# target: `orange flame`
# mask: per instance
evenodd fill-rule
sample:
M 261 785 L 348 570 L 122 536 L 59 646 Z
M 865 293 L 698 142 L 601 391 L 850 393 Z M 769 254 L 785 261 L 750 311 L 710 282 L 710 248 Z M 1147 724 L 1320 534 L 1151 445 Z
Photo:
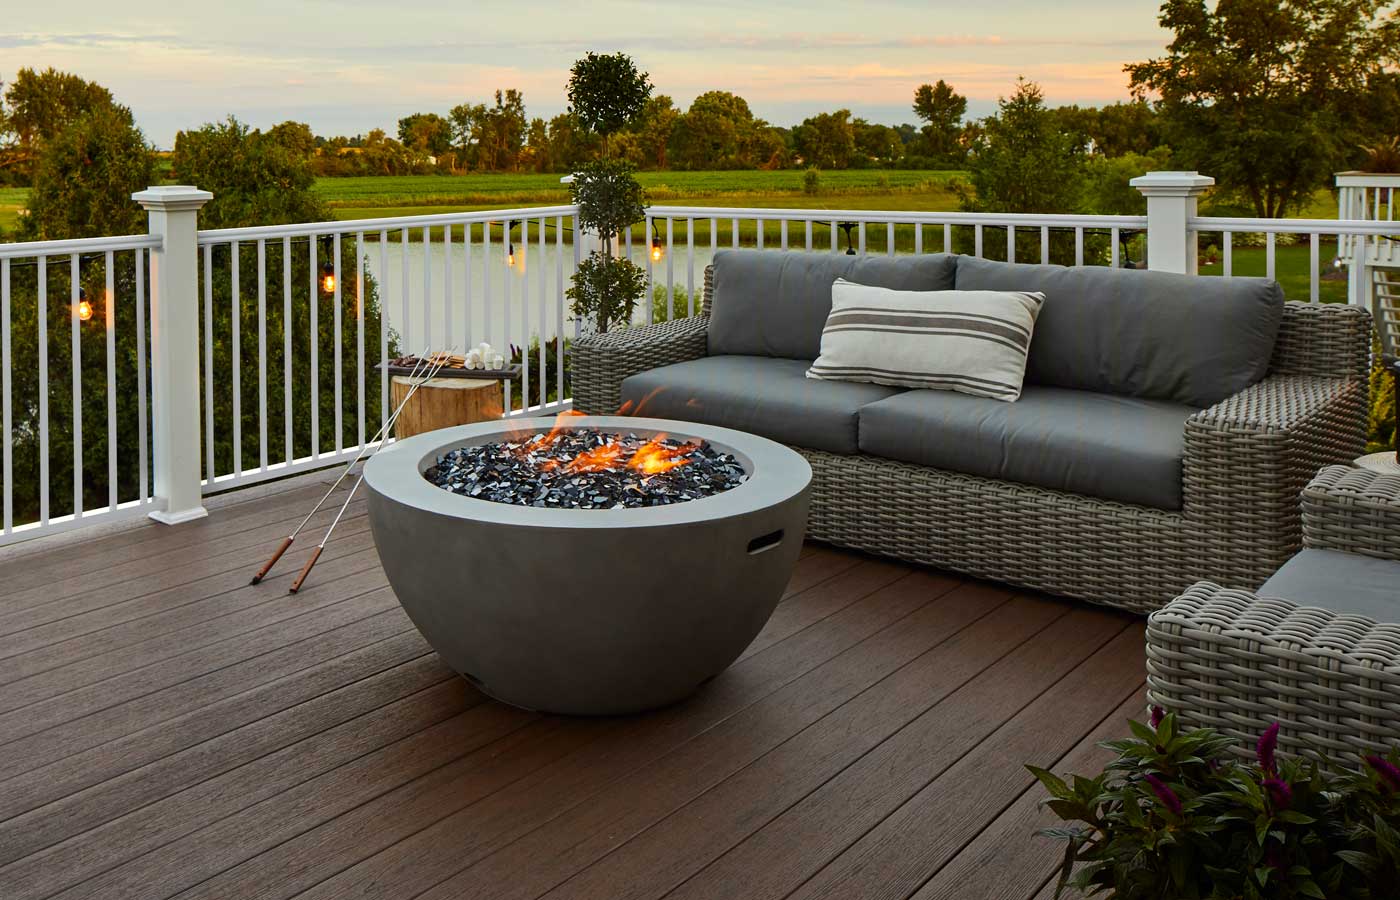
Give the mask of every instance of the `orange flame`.
M 621 445 L 615 442 L 609 442 L 591 450 L 579 454 L 567 465 L 567 472 L 598 472 L 617 468 L 624 449 Z
M 540 449 L 553 443 L 564 432 L 570 429 L 567 419 L 584 416 L 586 414 L 570 410 L 565 410 L 556 417 L 555 423 L 548 433 L 526 443 L 520 450 L 521 455 Z
M 695 449 L 695 444 L 686 444 L 677 448 L 671 448 L 661 444 L 666 434 L 659 434 L 636 450 L 627 463 L 627 468 L 650 474 L 659 474 L 688 464 L 692 461 L 683 457 Z

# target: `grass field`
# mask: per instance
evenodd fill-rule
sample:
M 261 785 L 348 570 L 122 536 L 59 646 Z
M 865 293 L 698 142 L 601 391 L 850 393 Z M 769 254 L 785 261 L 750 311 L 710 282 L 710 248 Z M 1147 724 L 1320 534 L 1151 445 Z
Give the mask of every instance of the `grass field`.
M 24 208 L 28 192 L 27 188 L 0 187 L 0 230 L 11 231 L 16 227 L 19 211 Z

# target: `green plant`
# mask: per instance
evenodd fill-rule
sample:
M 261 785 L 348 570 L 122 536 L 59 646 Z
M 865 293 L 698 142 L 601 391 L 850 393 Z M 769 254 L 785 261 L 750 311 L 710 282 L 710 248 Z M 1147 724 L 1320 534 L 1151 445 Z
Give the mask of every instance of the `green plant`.
M 1396 402 L 1396 379 L 1383 364 L 1378 343 L 1374 357 L 1377 361 L 1371 371 L 1369 380 L 1367 452 L 1379 452 L 1396 448 L 1397 437 L 1395 430 Z
M 557 380 L 560 369 L 559 338 L 552 338 L 544 342 L 545 357 L 542 371 L 540 365 L 540 341 L 537 337 L 531 340 L 527 360 L 520 346 L 510 344 L 510 363 L 528 368 L 530 374 L 529 397 L 523 398 L 523 374 L 512 379 L 516 389 L 513 394 L 512 404 L 519 409 L 523 400 L 529 407 L 560 399 Z M 570 340 L 565 339 L 562 365 L 564 397 L 570 395 L 572 356 L 569 352 Z M 540 397 L 542 387 L 544 396 Z
M 809 166 L 804 172 L 802 184 L 802 189 L 804 194 L 815 196 L 821 192 L 821 186 L 820 169 L 815 166 Z
M 597 54 L 590 52 L 574 64 L 567 87 L 567 96 L 572 114 L 583 128 L 603 135 L 605 156 L 607 138 L 624 127 L 641 114 L 651 94 L 652 86 L 647 73 L 639 72 L 633 60 L 625 54 Z
M 1175 717 L 1154 708 L 1151 725 L 1131 721 L 1132 738 L 1102 744 L 1119 755 L 1101 775 L 1065 780 L 1041 768 L 1027 767 L 1052 795 L 1044 805 L 1072 826 L 1041 832 L 1068 842 L 1056 896 L 1067 887 L 1120 900 L 1319 898 L 1386 898 L 1400 877 L 1400 750 L 1386 758 L 1368 756 L 1362 772 L 1326 768 L 1306 759 L 1277 759 L 1277 723 L 1260 736 L 1254 762 L 1227 755 L 1233 740 L 1210 729 L 1181 730 Z
M 566 295 L 572 302 L 572 313 L 591 320 L 600 333 L 606 332 L 611 324 L 628 321 L 636 302 L 645 294 L 645 275 L 638 266 L 614 253 L 615 238 L 622 230 L 645 216 L 646 192 L 635 178 L 633 165 L 623 160 L 601 159 L 584 165 L 570 187 L 572 200 L 579 208 L 576 220 L 580 228 L 595 232 L 601 245 L 579 264 Z
M 592 321 L 599 333 L 604 333 L 613 325 L 629 321 L 638 299 L 644 295 L 646 286 L 643 270 L 628 259 L 612 256 L 600 250 L 596 251 L 580 262 L 573 277 L 573 284 L 565 293 L 571 301 L 573 314 Z

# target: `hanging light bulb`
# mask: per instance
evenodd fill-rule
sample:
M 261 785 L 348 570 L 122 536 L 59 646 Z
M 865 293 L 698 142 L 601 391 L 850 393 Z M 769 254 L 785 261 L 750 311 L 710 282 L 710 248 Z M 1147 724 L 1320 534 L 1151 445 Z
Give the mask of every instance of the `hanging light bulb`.
M 506 258 L 507 267 L 513 267 L 515 264 L 515 249 L 512 241 L 508 246 L 508 250 Z
M 336 277 L 334 267 L 331 263 L 327 262 L 321 266 L 320 273 L 320 283 L 322 291 L 328 294 L 334 293 L 336 286 Z
M 80 321 L 87 322 L 93 317 L 93 310 L 92 306 L 88 300 L 85 289 L 80 288 L 79 295 L 79 300 L 77 306 L 77 315 Z
M 659 239 L 653 238 L 651 242 L 650 253 L 652 260 L 658 262 L 663 258 L 663 252 L 662 245 Z

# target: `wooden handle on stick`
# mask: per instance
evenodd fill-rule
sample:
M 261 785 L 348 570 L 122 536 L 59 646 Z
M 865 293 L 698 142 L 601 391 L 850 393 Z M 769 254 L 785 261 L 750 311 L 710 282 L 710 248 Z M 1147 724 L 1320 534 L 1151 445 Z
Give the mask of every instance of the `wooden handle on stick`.
M 269 560 L 263 566 L 253 577 L 250 584 L 255 585 L 260 583 L 292 544 L 294 539 L 293 537 L 289 536 L 284 538 Z
M 307 560 L 303 568 L 289 589 L 289 593 L 294 594 L 298 592 L 323 550 L 323 546 L 318 546 L 313 551 Z

